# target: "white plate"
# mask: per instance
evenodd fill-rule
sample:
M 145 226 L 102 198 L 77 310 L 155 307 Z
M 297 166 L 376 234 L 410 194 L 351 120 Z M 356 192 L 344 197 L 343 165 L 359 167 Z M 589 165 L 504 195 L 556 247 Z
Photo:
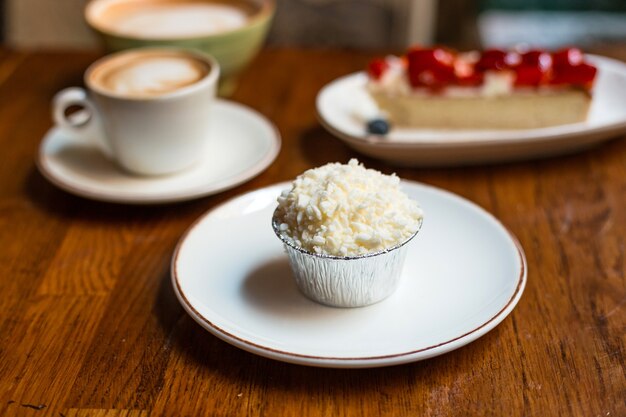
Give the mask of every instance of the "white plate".
M 197 165 L 183 172 L 167 176 L 145 177 L 128 174 L 107 158 L 95 147 L 78 138 L 68 135 L 56 127 L 50 130 L 41 143 L 38 158 L 38 166 L 43 175 L 54 184 L 70 193 L 97 200 L 112 202 L 136 204 L 153 204 L 187 200 L 213 194 L 236 186 L 260 174 L 274 161 L 280 149 L 281 142 L 278 130 L 264 116 L 245 106 L 225 100 L 217 100 L 213 108 L 214 126 L 212 142 L 205 158 Z
M 406 181 L 402 185 L 407 194 L 419 201 L 426 213 L 423 228 L 410 245 L 401 284 L 394 294 L 378 304 L 361 308 L 336 308 L 320 305 L 304 297 L 296 288 L 281 243 L 271 229 L 271 217 L 280 191 L 289 187 L 286 182 L 242 195 L 223 204 L 205 214 L 191 227 L 180 241 L 172 260 L 172 280 L 177 295 L 184 308 L 198 323 L 214 335 L 244 350 L 277 360 L 313 366 L 354 368 L 395 365 L 433 357 L 463 346 L 490 331 L 510 313 L 520 298 L 526 282 L 526 261 L 519 243 L 493 216 L 469 201 L 437 188 Z
M 320 121 L 330 132 L 358 151 L 370 156 L 405 165 L 420 165 L 427 166 L 472 164 L 486 162 L 498 162 L 548 156 L 573 152 L 626 133 L 626 64 L 612 59 L 596 56 L 588 56 L 589 60 L 599 68 L 598 78 L 594 87 L 592 104 L 587 122 L 545 128 L 518 130 L 451 130 L 419 129 L 394 129 L 384 138 L 366 135 L 364 123 L 354 114 L 367 103 L 375 106 L 365 90 L 366 77 L 365 73 L 357 73 L 340 78 L 325 86 L 317 96 L 317 110 Z

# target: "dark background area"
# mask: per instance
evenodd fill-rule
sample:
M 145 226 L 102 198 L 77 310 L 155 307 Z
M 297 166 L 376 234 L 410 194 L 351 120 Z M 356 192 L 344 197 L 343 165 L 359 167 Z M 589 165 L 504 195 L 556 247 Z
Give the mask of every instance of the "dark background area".
M 396 48 L 403 43 L 398 41 L 398 26 L 406 25 L 405 16 L 393 16 L 391 1 L 337 0 L 327 1 L 305 0 L 277 0 L 278 10 L 268 42 L 271 45 L 324 46 L 364 49 L 381 49 Z M 626 0 L 438 0 L 434 28 L 434 42 L 461 49 L 474 49 L 485 45 L 480 16 L 483 12 L 499 11 L 509 13 L 534 11 L 553 12 L 563 11 L 572 12 L 610 12 L 604 15 L 623 16 L 623 20 L 618 20 L 609 31 L 611 36 L 615 37 L 615 25 L 626 27 Z M 15 6 L 7 6 L 12 0 L 0 0 L 0 40 L 12 47 L 65 48 L 97 48 L 95 40 L 80 43 L 75 41 L 88 38 L 90 34 L 85 27 L 75 33 L 70 29 L 64 41 L 57 41 L 58 33 L 70 27 L 80 26 L 81 13 L 69 2 L 56 9 L 56 15 L 27 20 L 46 22 L 29 31 L 19 22 L 12 21 L 12 26 L 7 20 Z M 604 41 L 603 22 L 590 24 L 590 36 L 591 42 Z M 20 28 L 21 36 L 42 33 L 38 42 L 14 42 L 16 28 Z M 27 9 L 26 14 L 50 13 L 50 7 L 46 4 L 47 11 Z M 45 41 L 50 33 L 57 35 L 48 42 L 41 42 L 41 36 Z M 74 0 L 78 8 L 89 0 Z M 537 26 L 544 29 L 546 24 L 540 21 Z M 573 43 L 580 44 L 580 33 Z M 25 7 L 21 0 L 14 0 L 21 3 L 22 14 Z M 586 24 L 578 24 L 579 28 L 585 29 Z M 59 0 L 47 0 L 55 3 Z

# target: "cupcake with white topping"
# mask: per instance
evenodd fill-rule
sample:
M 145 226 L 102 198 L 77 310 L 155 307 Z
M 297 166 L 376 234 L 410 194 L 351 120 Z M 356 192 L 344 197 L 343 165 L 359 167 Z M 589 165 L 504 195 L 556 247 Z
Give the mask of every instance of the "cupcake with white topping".
M 406 252 L 406 245 L 417 233 L 422 224 L 423 214 L 419 205 L 401 190 L 399 177 L 392 175 L 385 175 L 375 170 L 367 169 L 353 158 L 348 164 L 331 163 L 305 172 L 294 181 L 290 190 L 285 190 L 278 199 L 278 205 L 272 220 L 274 230 L 285 246 L 298 287 L 307 297 L 327 305 L 346 307 L 364 306 L 378 302 L 390 295 L 397 288 Z

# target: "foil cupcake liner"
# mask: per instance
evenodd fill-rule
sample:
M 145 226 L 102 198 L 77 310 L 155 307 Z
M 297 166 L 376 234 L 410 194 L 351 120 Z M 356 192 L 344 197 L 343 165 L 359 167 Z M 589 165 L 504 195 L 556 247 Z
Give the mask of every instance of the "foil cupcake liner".
M 417 234 L 422 224 L 422 219 L 417 231 L 405 241 L 398 245 L 378 252 L 352 257 L 342 257 L 312 253 L 296 246 L 282 235 L 279 229 L 280 223 L 273 217 L 272 226 L 275 233 L 283 242 L 296 283 L 300 291 L 306 296 L 314 301 L 327 305 L 337 307 L 360 307 L 370 305 L 381 301 L 391 295 L 398 287 L 409 243 Z

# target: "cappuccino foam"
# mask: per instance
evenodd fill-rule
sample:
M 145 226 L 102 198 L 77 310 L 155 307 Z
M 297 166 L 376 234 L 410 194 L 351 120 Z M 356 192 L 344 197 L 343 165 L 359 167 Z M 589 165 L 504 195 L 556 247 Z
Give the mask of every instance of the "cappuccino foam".
M 241 7 L 215 2 L 161 2 L 156 1 L 139 3 L 128 2 L 112 5 L 103 11 L 98 19 L 101 25 L 109 30 L 127 36 L 151 39 L 178 38 L 207 35 L 229 31 L 244 26 L 249 18 L 249 11 Z
M 94 69 L 89 78 L 92 83 L 99 88 L 115 95 L 132 98 L 139 98 L 163 95 L 170 93 L 198 82 L 208 74 L 210 70 L 205 63 L 183 54 L 165 52 L 161 53 L 147 53 L 135 52 L 114 57 L 110 61 L 106 61 Z

